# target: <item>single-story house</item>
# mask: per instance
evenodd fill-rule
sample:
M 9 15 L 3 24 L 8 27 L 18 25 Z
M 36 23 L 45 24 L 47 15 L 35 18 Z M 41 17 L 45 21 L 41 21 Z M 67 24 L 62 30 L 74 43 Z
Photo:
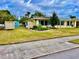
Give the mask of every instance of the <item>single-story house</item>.
M 79 20 L 78 20 L 74 18 L 75 19 L 65 19 L 67 20 L 63 19 L 65 20 L 60 20 L 59 24 L 54 27 L 61 28 L 70 28 L 79 27 Z
M 45 26 L 49 26 L 47 27 L 51 26 L 49 22 L 49 18 L 40 17 L 36 17 L 36 18 L 31 19 L 31 21 L 29 21 L 27 27 L 32 28 L 34 26 L 39 26 L 40 25 Z M 79 27 L 79 20 L 75 19 L 71 19 L 73 20 L 69 19 L 71 20 L 66 19 L 68 20 L 60 20 L 58 25 L 55 25 L 56 28 L 66 28 Z
M 39 17 L 35 18 L 32 19 L 35 21 L 35 25 L 38 26 L 40 25 L 44 26 L 48 26 L 49 24 L 49 18 Z
M 45 26 L 49 26 L 49 19 L 48 18 L 40 17 L 35 17 L 37 18 L 32 18 L 32 19 L 27 22 L 29 23 L 26 23 L 26 28 L 33 28 L 33 26 L 39 26 L 40 25 Z

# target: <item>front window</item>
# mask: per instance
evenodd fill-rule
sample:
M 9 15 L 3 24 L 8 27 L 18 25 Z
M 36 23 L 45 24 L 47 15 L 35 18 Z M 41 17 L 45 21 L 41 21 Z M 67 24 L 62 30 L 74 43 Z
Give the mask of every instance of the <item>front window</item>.
M 64 21 L 61 21 L 61 25 L 64 25 Z
M 40 25 L 48 25 L 48 21 L 41 20 L 40 22 L 39 20 Z

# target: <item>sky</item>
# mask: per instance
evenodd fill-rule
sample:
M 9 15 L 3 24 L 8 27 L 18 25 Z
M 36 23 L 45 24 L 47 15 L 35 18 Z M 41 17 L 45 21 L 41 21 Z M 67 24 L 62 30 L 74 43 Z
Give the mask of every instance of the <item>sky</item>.
M 2 9 L 6 10 L 7 9 L 8 10 L 13 14 L 17 16 L 17 17 L 22 16 L 28 11 L 32 12 L 33 14 L 34 11 L 38 11 L 42 12 L 47 16 L 51 16 L 54 11 L 57 13 L 60 18 L 69 18 L 69 15 L 73 15 L 79 17 L 79 0 L 0 0 L 0 10 L 4 10 Z

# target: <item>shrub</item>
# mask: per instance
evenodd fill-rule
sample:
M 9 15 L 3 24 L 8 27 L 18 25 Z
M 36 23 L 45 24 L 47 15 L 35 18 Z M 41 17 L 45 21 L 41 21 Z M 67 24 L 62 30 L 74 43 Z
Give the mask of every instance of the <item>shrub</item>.
M 38 26 L 34 26 L 33 29 L 36 30 L 40 31 L 47 30 L 48 30 L 48 27 L 44 27 L 40 25 Z
M 33 29 L 37 29 L 37 26 L 33 26 Z

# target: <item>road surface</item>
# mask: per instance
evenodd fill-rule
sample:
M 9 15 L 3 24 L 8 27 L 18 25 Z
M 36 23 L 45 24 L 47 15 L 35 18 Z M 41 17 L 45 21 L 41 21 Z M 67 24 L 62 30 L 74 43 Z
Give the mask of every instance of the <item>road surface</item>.
M 35 59 L 79 59 L 79 48 L 74 49 L 70 50 L 57 53 L 48 55 L 41 57 Z

